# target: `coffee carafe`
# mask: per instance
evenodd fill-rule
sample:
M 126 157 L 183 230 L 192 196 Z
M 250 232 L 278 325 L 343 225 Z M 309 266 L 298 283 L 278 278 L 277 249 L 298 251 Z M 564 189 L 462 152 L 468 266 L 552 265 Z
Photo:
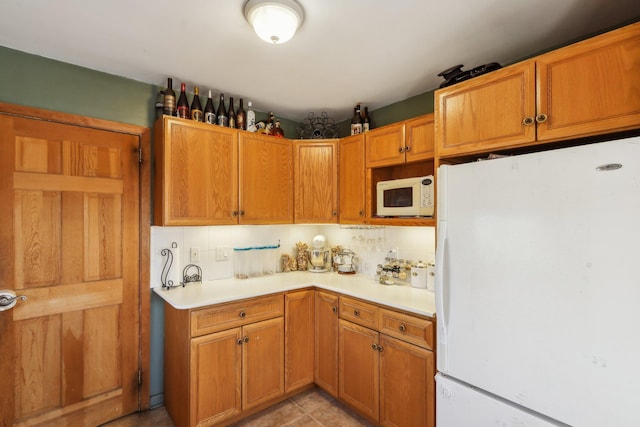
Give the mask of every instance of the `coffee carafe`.
M 321 235 L 316 235 L 313 239 L 312 244 L 312 248 L 308 249 L 308 271 L 315 272 L 324 272 L 329 271 L 330 261 L 330 250 L 327 246 L 325 236 Z

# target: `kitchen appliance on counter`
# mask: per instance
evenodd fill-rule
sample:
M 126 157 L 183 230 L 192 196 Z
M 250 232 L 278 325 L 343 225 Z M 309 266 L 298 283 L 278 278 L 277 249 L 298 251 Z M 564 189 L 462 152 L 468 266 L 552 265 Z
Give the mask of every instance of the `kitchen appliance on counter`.
M 326 237 L 323 235 L 316 235 L 312 241 L 312 248 L 308 249 L 308 271 L 313 272 L 327 272 L 330 268 L 330 248 L 327 247 Z
M 640 257 L 640 137 L 625 139 L 461 165 L 438 168 L 438 217 L 435 294 L 437 314 L 437 357 L 436 425 L 440 427 L 504 425 L 517 426 L 640 426 L 640 335 L 637 330 L 640 295 L 637 264 Z
M 357 258 L 355 254 L 352 250 L 344 248 L 334 257 L 333 262 L 335 263 L 337 270 L 339 274 L 356 274 L 356 268 Z

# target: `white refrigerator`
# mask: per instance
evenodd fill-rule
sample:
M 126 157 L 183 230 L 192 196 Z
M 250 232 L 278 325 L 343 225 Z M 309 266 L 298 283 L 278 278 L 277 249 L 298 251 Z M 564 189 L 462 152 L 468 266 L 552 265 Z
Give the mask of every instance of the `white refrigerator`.
M 436 427 L 515 426 L 640 427 L 640 137 L 438 168 L 438 218 L 436 262 L 437 357 Z

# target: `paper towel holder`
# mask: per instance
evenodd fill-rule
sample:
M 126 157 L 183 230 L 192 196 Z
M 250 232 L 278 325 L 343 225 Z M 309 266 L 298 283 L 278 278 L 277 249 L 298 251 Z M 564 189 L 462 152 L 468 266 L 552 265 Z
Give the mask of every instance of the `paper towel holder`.
M 173 265 L 174 256 L 172 250 L 178 247 L 176 242 L 171 242 L 171 248 L 172 249 L 166 248 L 162 249 L 161 255 L 166 258 L 161 274 L 161 283 L 163 289 L 170 289 L 176 286 L 172 280 L 168 278 L 170 270 Z

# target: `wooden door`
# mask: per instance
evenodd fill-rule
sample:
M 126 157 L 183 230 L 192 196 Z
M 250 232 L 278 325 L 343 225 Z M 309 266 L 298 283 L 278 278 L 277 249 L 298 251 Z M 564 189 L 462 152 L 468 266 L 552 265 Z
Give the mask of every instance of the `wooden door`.
M 314 383 L 314 290 L 305 290 L 286 294 L 285 299 L 285 392 L 289 392 Z
M 436 151 L 440 157 L 483 152 L 516 146 L 534 142 L 536 138 L 535 115 L 535 61 L 529 60 L 436 91 L 434 104 L 437 124 L 435 131 Z M 524 125 L 525 118 L 529 118 L 528 125 Z
M 293 159 L 292 144 L 290 140 L 264 135 L 253 134 L 241 131 L 239 139 L 239 164 L 240 188 L 239 192 L 240 208 L 240 224 L 286 224 L 293 223 Z
M 380 333 L 380 344 L 382 348 L 380 355 L 380 423 L 384 426 L 413 427 L 433 427 L 435 423 L 435 360 L 433 352 Z
M 338 397 L 338 296 L 326 292 L 316 291 L 315 298 L 315 383 L 334 397 Z
M 379 409 L 379 351 L 377 350 L 378 338 L 377 332 L 344 320 L 339 319 L 339 398 L 359 411 L 364 415 L 375 421 L 378 421 Z
M 241 392 L 242 352 L 242 345 L 237 343 L 241 338 L 241 328 L 236 328 L 191 339 L 190 368 L 190 391 L 188 396 L 181 396 L 190 404 L 190 425 L 211 425 L 232 417 L 240 413 L 242 408 Z
M 0 190 L 3 201 L 0 212 L 0 287 L 28 297 L 11 310 L 0 312 L 0 350 L 3 374 L 0 378 L 0 410 L 4 425 L 97 425 L 138 409 L 139 328 L 139 172 L 137 136 L 0 114 Z
M 237 166 L 238 150 L 237 145 L 238 131 L 172 117 L 165 116 L 155 124 L 155 173 L 154 222 L 158 225 L 207 225 L 236 224 L 238 220 L 238 181 Z
M 581 137 L 636 128 L 640 122 L 640 22 L 540 56 L 536 58 L 537 74 L 537 92 L 538 114 L 546 114 L 546 120 L 539 120 L 538 129 L 538 140 L 545 141 Z
M 404 123 L 397 123 L 373 130 L 365 133 L 366 149 L 366 164 L 367 168 L 395 165 L 404 163 L 405 159 L 404 149 L 405 137 L 405 132 Z
M 243 410 L 257 406 L 284 394 L 284 322 L 283 317 L 279 317 L 243 326 L 243 353 L 242 388 Z
M 411 162 L 432 159 L 434 158 L 434 141 L 435 137 L 434 122 L 434 114 L 427 114 L 405 122 L 405 158 L 406 162 Z
M 296 223 L 337 223 L 338 165 L 337 156 L 338 140 L 324 140 L 322 141 L 296 141 L 294 156 L 294 198 L 295 214 L 294 219 Z
M 363 224 L 365 221 L 365 181 L 364 134 L 360 134 L 341 139 L 339 147 L 339 222 L 346 224 Z

